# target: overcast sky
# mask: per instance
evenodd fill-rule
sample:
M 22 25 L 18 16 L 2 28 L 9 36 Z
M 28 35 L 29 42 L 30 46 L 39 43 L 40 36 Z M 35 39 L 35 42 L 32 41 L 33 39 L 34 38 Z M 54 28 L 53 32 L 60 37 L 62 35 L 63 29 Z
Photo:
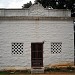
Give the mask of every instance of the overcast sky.
M 0 0 L 0 8 L 22 8 L 23 4 L 28 3 L 26 2 L 32 1 L 33 4 L 34 2 L 34 0 Z

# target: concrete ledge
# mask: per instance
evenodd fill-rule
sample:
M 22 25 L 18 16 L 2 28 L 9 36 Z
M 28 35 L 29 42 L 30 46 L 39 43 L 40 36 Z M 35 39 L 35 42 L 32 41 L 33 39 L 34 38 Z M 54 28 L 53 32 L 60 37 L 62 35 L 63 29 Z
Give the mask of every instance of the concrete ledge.
M 44 73 L 44 68 L 34 69 L 32 67 L 31 72 L 32 73 Z
M 31 67 L 20 67 L 14 66 L 16 67 L 13 66 L 11 67 L 0 67 L 0 71 L 11 70 L 24 70 L 31 69 Z
M 38 20 L 36 21 L 41 20 L 64 20 L 64 21 L 68 20 L 72 20 L 72 22 L 75 18 L 73 17 L 40 17 L 42 16 L 38 17 L 28 16 L 0 16 L 0 20 Z

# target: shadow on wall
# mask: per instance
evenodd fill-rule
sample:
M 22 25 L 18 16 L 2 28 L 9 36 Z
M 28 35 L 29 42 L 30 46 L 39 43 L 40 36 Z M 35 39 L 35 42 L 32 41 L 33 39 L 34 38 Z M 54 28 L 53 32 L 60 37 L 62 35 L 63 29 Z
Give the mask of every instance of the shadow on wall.
M 74 22 L 74 67 L 75 65 L 75 20 Z

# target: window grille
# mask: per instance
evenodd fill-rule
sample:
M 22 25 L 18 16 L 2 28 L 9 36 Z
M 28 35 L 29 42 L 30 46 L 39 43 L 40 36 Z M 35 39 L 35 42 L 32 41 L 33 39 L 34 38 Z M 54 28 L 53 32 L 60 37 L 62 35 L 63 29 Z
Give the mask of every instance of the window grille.
M 15 55 L 22 55 L 23 53 L 23 43 L 12 43 L 12 54 Z
M 62 47 L 62 42 L 52 42 L 51 45 L 51 53 L 53 54 L 57 53 L 61 53 Z

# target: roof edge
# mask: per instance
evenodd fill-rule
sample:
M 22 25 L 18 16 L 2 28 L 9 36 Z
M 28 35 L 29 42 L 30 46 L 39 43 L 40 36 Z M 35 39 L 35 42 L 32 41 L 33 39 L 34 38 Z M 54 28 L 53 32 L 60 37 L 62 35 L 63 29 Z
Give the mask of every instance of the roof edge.
M 31 16 L 0 16 L 0 20 L 65 20 L 63 21 L 68 20 L 73 20 L 71 21 L 75 20 L 75 17 L 45 17 L 37 16 L 39 17 L 35 16 L 37 17 Z

